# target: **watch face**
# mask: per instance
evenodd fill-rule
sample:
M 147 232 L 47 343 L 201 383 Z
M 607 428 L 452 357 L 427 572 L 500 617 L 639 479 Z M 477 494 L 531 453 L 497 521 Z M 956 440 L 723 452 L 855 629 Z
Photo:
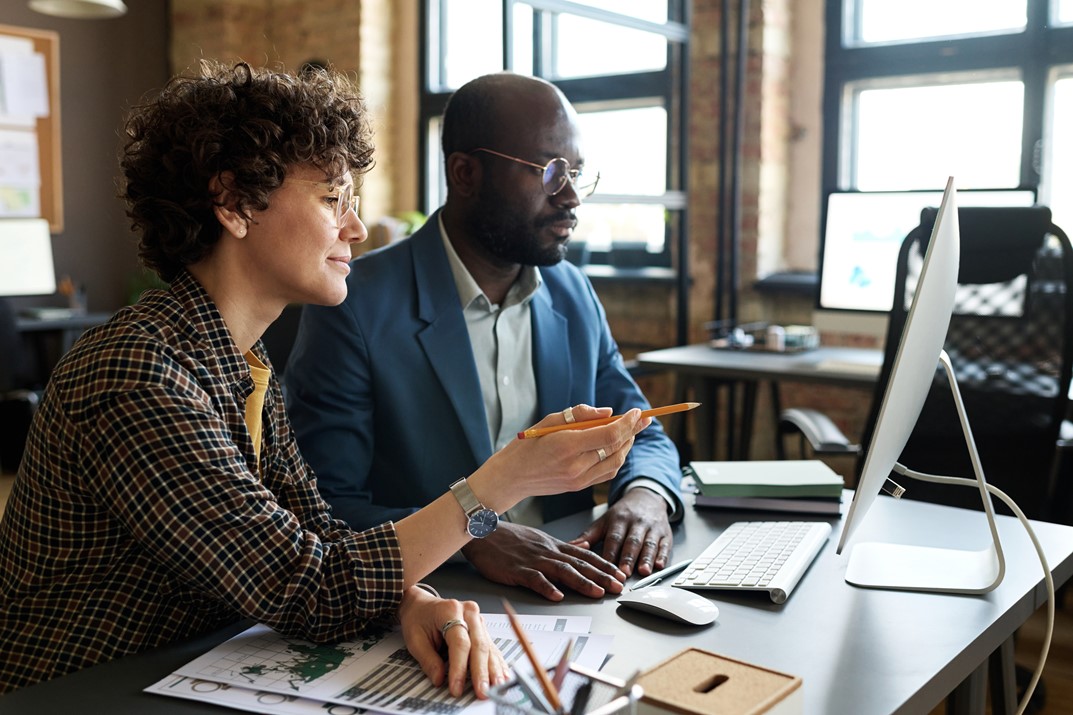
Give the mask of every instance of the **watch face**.
M 467 526 L 468 533 L 475 538 L 483 538 L 495 531 L 498 525 L 498 517 L 495 512 L 489 509 L 481 509 L 473 514 L 469 519 Z

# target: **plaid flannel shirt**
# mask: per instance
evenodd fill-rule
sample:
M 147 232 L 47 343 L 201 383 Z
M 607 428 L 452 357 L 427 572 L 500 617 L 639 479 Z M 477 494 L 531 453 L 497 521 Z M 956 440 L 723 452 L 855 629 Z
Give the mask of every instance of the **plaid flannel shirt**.
M 284 633 L 321 642 L 349 638 L 394 616 L 403 590 L 401 552 L 391 523 L 357 533 L 333 518 L 293 440 L 278 381 L 273 378 L 265 401 L 260 475 L 244 417 L 244 404 L 253 387 L 247 365 L 211 299 L 192 276 L 183 273 L 167 291 L 150 291 L 137 305 L 120 310 L 109 322 L 86 333 L 56 367 L 33 423 L 23 460 L 0 526 L 0 693 L 205 631 L 246 616 Z M 268 365 L 262 345 L 254 352 Z

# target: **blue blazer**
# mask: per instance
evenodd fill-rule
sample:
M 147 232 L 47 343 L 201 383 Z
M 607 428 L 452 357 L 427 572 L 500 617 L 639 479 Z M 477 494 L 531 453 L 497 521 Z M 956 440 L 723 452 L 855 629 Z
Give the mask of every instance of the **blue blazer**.
M 285 375 L 288 409 L 301 452 L 316 473 L 320 491 L 339 517 L 358 530 L 401 518 L 441 496 L 452 482 L 473 472 L 493 454 L 479 381 L 465 320 L 438 226 L 438 215 L 434 215 L 411 237 L 353 260 L 346 301 L 335 307 L 306 306 Z M 592 285 L 576 267 L 566 261 L 540 270 L 544 281 L 532 300 L 533 358 L 540 417 L 578 403 L 612 407 L 617 415 L 632 407 L 650 406 L 626 370 Z M 638 436 L 627 460 L 611 485 L 610 500 L 620 497 L 626 483 L 640 475 L 656 480 L 677 498 L 681 475 L 677 450 L 657 421 Z M 542 498 L 545 520 L 591 507 L 591 490 Z

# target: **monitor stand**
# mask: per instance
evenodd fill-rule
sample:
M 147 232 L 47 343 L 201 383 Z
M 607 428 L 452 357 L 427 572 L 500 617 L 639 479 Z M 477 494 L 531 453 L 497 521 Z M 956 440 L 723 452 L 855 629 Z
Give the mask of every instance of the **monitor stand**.
M 979 490 L 992 540 L 988 547 L 977 551 L 885 543 L 858 543 L 853 547 L 844 580 L 855 585 L 873 588 L 965 594 L 984 594 L 996 588 L 1004 577 L 1005 565 L 992 502 L 955 375 L 946 351 L 942 351 L 939 360 L 944 369 L 956 407 L 975 474 L 975 480 L 938 477 L 913 471 L 899 464 L 895 466 L 895 473 L 925 481 L 964 485 L 975 484 Z

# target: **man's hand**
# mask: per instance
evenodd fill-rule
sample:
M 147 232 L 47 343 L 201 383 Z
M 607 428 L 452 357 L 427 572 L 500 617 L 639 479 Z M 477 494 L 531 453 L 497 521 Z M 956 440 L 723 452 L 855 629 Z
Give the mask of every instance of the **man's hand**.
M 660 495 L 649 489 L 638 487 L 629 490 L 587 529 L 568 543 L 586 549 L 591 549 L 594 544 L 603 542 L 603 558 L 615 564 L 627 575 L 633 574 L 635 565 L 638 576 L 646 576 L 667 566 L 673 544 L 673 537 L 667 512 L 667 503 Z
M 462 549 L 462 553 L 485 578 L 501 584 L 524 586 L 552 601 L 560 601 L 565 597 L 556 584 L 593 598 L 601 598 L 606 592 L 621 593 L 626 574 L 589 549 L 562 542 L 536 529 L 516 524 L 501 522 L 498 529 L 485 539 L 473 540 Z

